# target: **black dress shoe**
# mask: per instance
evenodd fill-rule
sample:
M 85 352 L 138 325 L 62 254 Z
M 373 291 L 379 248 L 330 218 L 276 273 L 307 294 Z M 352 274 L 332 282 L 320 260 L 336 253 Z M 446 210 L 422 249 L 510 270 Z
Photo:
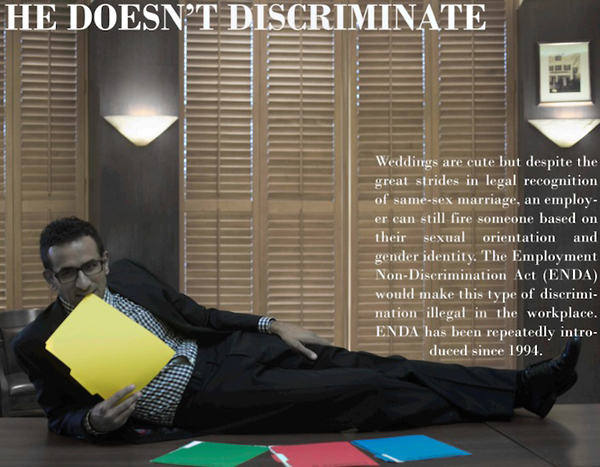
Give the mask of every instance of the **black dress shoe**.
M 557 397 L 565 393 L 575 384 L 577 377 L 575 370 L 581 349 L 581 338 L 572 336 L 567 342 L 561 354 L 555 358 L 534 364 L 519 372 L 517 386 L 517 399 L 523 407 L 543 418 L 548 414 L 556 401 Z

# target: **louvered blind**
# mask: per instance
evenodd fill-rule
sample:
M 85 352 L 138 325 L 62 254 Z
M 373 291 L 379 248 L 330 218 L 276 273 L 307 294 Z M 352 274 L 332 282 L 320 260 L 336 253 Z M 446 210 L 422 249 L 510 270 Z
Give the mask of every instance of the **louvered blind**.
M 3 36 L 0 41 L 0 77 L 2 81 L 2 94 L 3 98 L 0 101 L 0 117 L 2 120 L 2 131 L 0 135 L 1 146 L 2 150 L 0 156 L 2 171 L 2 176 L 0 176 L 0 202 L 5 203 L 6 197 L 6 143 L 5 139 L 6 135 L 5 95 L 6 91 L 6 38 Z M 0 4 L 0 23 L 2 27 L 3 32 L 6 28 L 5 17 L 5 3 L 3 0 Z M 5 209 L 4 203 L 2 204 L 2 212 L 4 213 Z
M 239 312 L 253 312 L 255 307 L 255 259 L 257 244 L 255 236 L 255 218 L 253 208 L 255 193 L 253 146 L 253 106 L 252 32 L 248 30 L 229 31 L 230 18 L 228 4 L 224 1 L 218 3 L 218 12 L 212 16 L 211 30 L 201 30 L 202 18 L 191 16 L 186 25 L 184 111 L 185 124 L 184 149 L 184 267 L 184 290 L 200 303 Z
M 297 31 L 285 29 L 271 32 L 267 35 L 267 62 L 266 67 L 267 93 L 266 97 L 267 119 L 266 125 L 268 169 L 267 187 L 269 200 L 286 200 L 293 199 L 331 201 L 335 198 L 334 116 L 334 62 L 335 64 L 333 33 L 329 31 Z M 288 9 L 293 1 L 282 2 Z
M 252 172 L 252 37 L 249 31 L 228 31 L 230 22 L 228 4 L 224 2 L 218 2 L 218 13 L 212 16 L 211 30 L 202 31 L 202 18 L 193 16 L 188 20 L 186 36 L 186 62 L 185 111 L 186 129 L 185 152 L 185 200 L 243 200 L 249 202 L 252 198 L 253 183 Z
M 439 192 L 441 196 L 499 198 L 516 195 L 514 186 L 499 190 L 495 187 L 486 185 L 486 177 L 507 179 L 513 172 L 498 166 L 500 155 L 511 160 L 513 156 L 508 144 L 507 122 L 509 118 L 507 90 L 508 84 L 506 63 L 507 43 L 506 25 L 507 11 L 504 0 L 486 0 L 485 5 L 486 30 L 473 32 L 465 31 L 442 31 L 438 37 L 439 97 L 438 101 L 439 125 L 437 131 L 439 160 L 461 160 L 464 165 L 459 168 L 442 168 L 438 174 L 460 180 L 459 187 L 440 187 Z M 515 233 L 515 228 L 504 223 L 488 224 L 477 224 L 477 216 L 504 216 L 515 212 L 514 208 L 477 203 L 470 206 L 455 206 L 445 211 L 455 211 L 475 218 L 472 224 L 453 225 L 449 221 L 439 227 L 442 234 L 456 234 L 465 229 L 465 243 L 443 245 L 444 252 L 468 252 L 476 255 L 476 261 L 470 265 L 456 263 L 440 262 L 436 265 L 439 270 L 498 273 L 507 277 L 503 280 L 458 281 L 441 283 L 447 290 L 476 290 L 485 294 L 484 299 L 454 300 L 451 306 L 457 309 L 466 308 L 467 318 L 455 320 L 451 323 L 444 322 L 439 325 L 450 334 L 450 325 L 460 329 L 473 329 L 481 331 L 482 336 L 439 339 L 439 346 L 455 346 L 461 342 L 475 348 L 503 347 L 506 357 L 454 357 L 450 359 L 466 364 L 476 363 L 481 365 L 502 366 L 510 364 L 509 342 L 486 336 L 486 330 L 512 328 L 517 324 L 511 319 L 496 318 L 496 310 L 503 306 L 487 298 L 487 291 L 514 291 L 511 263 L 485 262 L 480 250 L 487 249 L 505 253 L 511 249 L 512 243 L 484 243 L 483 235 Z M 466 167 L 468 160 L 474 161 L 476 166 Z M 491 168 L 485 161 L 494 161 L 496 165 Z M 476 184 L 467 184 L 468 180 L 477 180 Z M 450 357 L 441 357 L 446 362 Z M 507 308 L 514 309 L 509 302 Z M 464 22 L 457 27 L 465 27 Z
M 187 294 L 208 305 L 222 309 L 249 312 L 253 310 L 253 283 L 252 279 L 253 263 L 253 233 L 251 212 L 218 211 L 187 212 L 185 218 L 186 243 L 185 248 L 188 267 L 186 272 L 187 284 Z
M 6 235 L 7 231 L 6 218 L 6 203 L 7 199 L 6 192 L 7 163 L 6 128 L 6 111 L 5 106 L 6 80 L 6 38 L 4 34 L 0 38 L 0 76 L 2 84 L 2 94 L 3 98 L 0 101 L 0 117 L 2 125 L 2 130 L 0 134 L 1 149 L 0 156 L 0 261 L 0 310 L 6 309 L 7 293 L 7 254 Z M 5 4 L 3 0 L 0 4 L 0 23 L 4 32 L 6 23 Z
M 335 120 L 335 59 L 333 33 L 325 31 L 298 32 L 287 29 L 276 32 L 246 30 L 230 31 L 229 3 L 222 2 L 213 18 L 212 30 L 201 32 L 199 19 L 189 18 L 186 31 L 185 139 L 184 172 L 185 290 L 199 302 L 243 312 L 257 312 L 299 323 L 333 339 L 340 290 L 335 287 L 340 244 L 336 205 L 339 187 L 336 183 Z
M 266 61 L 258 65 L 263 67 L 267 85 L 264 99 L 257 103 L 265 108 L 266 120 L 259 128 L 263 129 L 266 144 L 265 153 L 258 157 L 266 157 L 266 179 L 264 207 L 267 211 L 267 226 L 261 226 L 267 247 L 266 278 L 267 289 L 266 308 L 271 316 L 301 325 L 331 339 L 335 337 L 336 310 L 340 316 L 341 304 L 336 298 L 336 280 L 340 280 L 335 260 L 340 256 L 340 227 L 336 222 L 336 211 L 341 193 L 335 177 L 339 168 L 336 159 L 335 130 L 335 73 L 334 32 L 325 30 L 311 31 L 296 31 L 286 28 L 281 31 L 270 31 L 266 37 Z M 281 3 L 288 9 L 294 2 L 289 0 Z M 302 20 L 309 20 L 306 13 Z
M 485 174 L 495 178 L 508 176 L 507 168 L 489 168 L 480 161 L 497 160 L 500 155 L 513 157 L 509 145 L 506 52 L 506 10 L 503 0 L 485 2 L 487 31 L 445 31 L 422 34 L 410 31 L 379 32 L 359 31 L 357 35 L 357 191 L 354 195 L 358 202 L 357 306 L 352 316 L 357 325 L 353 340 L 361 349 L 384 353 L 399 353 L 409 357 L 497 366 L 511 365 L 510 357 L 432 357 L 427 352 L 432 346 L 457 348 L 464 344 L 498 347 L 498 341 L 485 337 L 485 329 L 513 327 L 511 320 L 493 318 L 498 305 L 487 299 L 487 291 L 514 290 L 510 264 L 482 262 L 481 248 L 508 251 L 510 244 L 484 243 L 484 235 L 510 232 L 506 225 L 478 225 L 477 215 L 506 214 L 511 210 L 500 206 L 457 205 L 458 197 L 503 197 L 515 192 L 510 189 L 499 190 L 485 185 Z M 432 272 L 475 272 L 506 273 L 507 279 L 467 281 L 410 279 L 409 270 Z M 452 197 L 454 204 L 445 206 L 421 205 L 377 206 L 373 200 L 385 192 L 400 199 L 411 197 Z M 386 168 L 377 164 L 377 154 L 421 160 L 424 167 Z M 422 261 L 423 254 L 475 253 L 477 260 L 470 265 L 459 261 Z M 428 318 L 426 312 L 437 307 L 441 310 L 465 310 L 466 318 L 451 320 Z M 375 253 L 399 254 L 403 251 L 417 259 L 373 265 Z M 419 299 L 419 292 L 442 290 L 456 293 L 453 300 Z M 464 230 L 464 241 L 424 244 L 423 235 L 460 236 Z M 414 182 L 424 177 L 431 179 L 457 179 L 459 185 L 436 184 L 421 186 Z M 452 326 L 459 330 L 482 330 L 483 337 L 458 338 L 452 336 Z M 400 335 L 387 337 L 377 336 L 376 325 L 392 325 Z M 403 242 L 376 243 L 375 236 L 405 234 Z M 397 185 L 376 190 L 373 184 L 378 177 L 396 179 Z M 457 223 L 450 220 L 452 212 L 474 217 L 473 223 Z M 484 299 L 458 298 L 459 291 L 484 292 Z M 376 312 L 394 310 L 400 318 L 376 318 Z M 426 329 L 446 331 L 446 338 L 425 333 Z M 382 279 L 376 269 L 404 280 Z M 387 216 L 387 221 L 375 224 L 374 215 Z M 419 336 L 411 336 L 412 326 L 416 326 Z M 451 166 L 450 161 L 460 161 L 461 166 Z M 467 161 L 479 161 L 471 167 Z M 500 344 L 507 350 L 509 342 Z
M 81 137 L 85 120 L 82 84 L 84 75 L 83 60 L 78 52 L 81 33 L 69 30 L 69 14 L 67 2 L 53 3 L 56 9 L 52 16 L 57 28 L 52 31 L 8 31 L 13 45 L 10 49 L 13 81 L 10 89 L 5 90 L 11 97 L 10 127 L 12 131 L 11 148 L 12 171 L 8 174 L 13 182 L 6 201 L 12 205 L 11 230 L 12 243 L 5 247 L 11 250 L 13 261 L 6 265 L 14 276 L 14 290 L 6 305 L 11 308 L 46 306 L 54 297 L 42 277 L 39 255 L 39 235 L 43 227 L 54 218 L 70 215 L 85 217 L 84 179 L 85 175 L 85 145 Z M 31 21 L 35 21 L 35 15 L 32 10 Z
M 61 28 L 54 32 L 26 32 L 21 35 L 20 58 L 21 78 L 20 82 L 21 100 L 21 169 L 23 200 L 72 199 L 76 190 L 77 112 L 77 50 L 76 35 Z M 68 22 L 68 11 L 57 6 L 56 17 L 66 29 Z
M 354 233 L 358 238 L 358 249 L 355 268 L 357 277 L 356 300 L 351 327 L 353 347 L 382 354 L 401 354 L 410 358 L 423 358 L 421 338 L 383 338 L 377 336 L 377 325 L 402 325 L 423 327 L 423 300 L 414 299 L 379 299 L 376 293 L 392 293 L 401 291 L 405 282 L 378 280 L 377 269 L 395 274 L 408 274 L 410 268 L 422 269 L 422 262 L 396 262 L 392 264 L 374 265 L 374 256 L 379 253 L 422 252 L 424 228 L 420 221 L 422 206 L 407 206 L 375 205 L 375 198 L 387 193 L 391 196 L 423 197 L 423 189 L 416 186 L 416 179 L 428 173 L 423 167 L 410 167 L 399 169 L 380 167 L 376 156 L 395 158 L 399 156 L 423 160 L 425 156 L 425 140 L 424 127 L 425 119 L 424 54 L 424 38 L 422 32 L 407 30 L 397 31 L 357 31 L 357 106 L 356 148 L 358 185 L 353 201 L 358 212 L 358 221 Z M 376 313 L 393 310 L 411 311 L 410 317 L 402 320 L 376 318 Z M 387 235 L 399 233 L 407 236 L 404 243 L 385 243 L 375 241 L 383 232 Z M 380 178 L 398 178 L 406 177 L 399 186 L 376 189 L 376 180 Z M 373 221 L 376 215 L 389 217 L 385 223 L 377 224 Z M 392 223 L 393 216 L 403 217 L 404 223 Z M 418 295 L 421 284 L 410 284 Z
M 336 308 L 339 308 L 339 299 L 336 301 L 336 248 L 335 223 L 331 213 L 320 213 L 302 209 L 281 213 L 270 213 L 267 232 L 268 236 L 267 276 L 268 280 L 267 310 L 271 316 L 300 325 L 316 332 L 329 339 L 335 339 Z
M 482 159 L 510 155 L 509 144 L 506 54 L 506 13 L 503 2 L 489 1 L 486 32 L 384 31 L 228 31 L 227 4 L 220 4 L 213 31 L 195 31 L 191 17 L 187 34 L 186 148 L 184 153 L 186 248 L 186 288 L 202 302 L 229 304 L 238 311 L 248 311 L 246 303 L 253 303 L 252 311 L 300 324 L 346 345 L 383 354 L 399 353 L 411 358 L 430 358 L 425 349 L 447 341 L 423 334 L 423 328 L 444 329 L 450 323 L 426 318 L 427 309 L 440 303 L 419 298 L 419 292 L 448 288 L 512 289 L 512 283 L 431 282 L 420 279 L 395 282 L 378 279 L 377 269 L 407 276 L 411 270 L 430 272 L 460 269 L 461 263 L 424 262 L 423 252 L 480 251 L 484 237 L 497 227 L 460 225 L 438 221 L 441 211 L 469 214 L 506 211 L 502 208 L 469 206 L 452 209 L 429 205 L 376 205 L 374 200 L 384 192 L 397 197 L 484 196 L 490 187 L 466 185 L 465 179 L 506 173 L 478 168 L 434 167 L 432 161 Z M 491 306 L 485 299 L 444 302 L 445 309 L 465 306 L 469 319 L 452 323 L 461 328 L 501 327 L 511 325 L 505 321 L 476 320 L 473 311 Z M 386 338 L 376 336 L 376 325 L 399 324 L 420 329 L 418 337 Z M 424 235 L 462 233 L 466 234 L 462 244 L 432 244 L 424 242 Z M 416 258 L 387 265 L 374 265 L 374 254 L 404 252 Z M 417 180 L 442 176 L 460 178 L 461 187 L 418 185 Z M 377 156 L 412 158 L 412 166 L 399 169 L 379 166 Z M 511 266 L 474 262 L 467 270 L 501 272 Z M 408 314 L 401 320 L 375 318 L 377 310 Z M 404 242 L 377 242 L 376 235 L 405 235 Z M 394 178 L 398 183 L 378 190 L 375 184 L 377 178 Z M 404 288 L 413 290 L 414 297 L 388 298 Z M 504 365 L 505 361 L 478 359 L 477 363 Z M 415 8 L 415 17 L 423 13 L 424 1 Z M 507 244 L 492 244 L 489 248 L 508 249 Z M 228 286 L 228 278 L 240 285 L 241 289 Z M 484 338 L 469 343 L 488 345 Z M 388 218 L 375 224 L 375 216 Z

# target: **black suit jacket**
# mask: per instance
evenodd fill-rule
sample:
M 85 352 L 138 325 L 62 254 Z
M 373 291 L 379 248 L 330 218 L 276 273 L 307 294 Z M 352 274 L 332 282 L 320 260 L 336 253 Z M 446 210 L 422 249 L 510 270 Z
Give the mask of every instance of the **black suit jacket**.
M 67 316 L 60 300 L 56 300 L 29 325 L 21 333 L 12 344 L 19 364 L 26 372 L 36 389 L 39 403 L 48 417 L 48 426 L 51 431 L 84 439 L 95 440 L 84 429 L 82 423 L 87 412 L 102 399 L 97 395 L 92 395 L 70 376 L 70 369 L 45 349 L 45 342 Z M 186 336 L 196 339 L 203 344 L 216 344 L 236 330 L 256 331 L 260 317 L 248 314 L 234 313 L 201 306 L 185 295 L 178 292 L 157 277 L 140 264 L 130 260 L 120 260 L 111 265 L 108 280 L 109 289 L 146 308 L 157 317 Z M 190 436 L 188 432 L 143 424 L 131 418 L 124 427 L 100 439 L 106 441 L 124 440 L 138 442 Z

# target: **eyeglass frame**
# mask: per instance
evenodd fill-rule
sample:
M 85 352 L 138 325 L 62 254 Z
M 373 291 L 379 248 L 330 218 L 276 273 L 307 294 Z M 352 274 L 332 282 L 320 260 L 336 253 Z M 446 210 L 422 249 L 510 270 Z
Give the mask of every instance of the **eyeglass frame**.
M 70 284 L 76 282 L 80 271 L 83 272 L 86 277 L 94 276 L 94 275 L 98 274 L 104 270 L 106 259 L 93 259 L 83 264 L 81 267 L 71 267 L 65 268 L 60 271 L 56 272 L 49 270 L 52 274 L 60 284 Z M 69 270 L 73 270 L 76 272 L 75 277 L 72 281 L 63 282 L 59 277 L 61 273 Z M 94 261 L 100 263 L 100 269 L 96 272 L 89 274 L 84 271 L 84 267 Z

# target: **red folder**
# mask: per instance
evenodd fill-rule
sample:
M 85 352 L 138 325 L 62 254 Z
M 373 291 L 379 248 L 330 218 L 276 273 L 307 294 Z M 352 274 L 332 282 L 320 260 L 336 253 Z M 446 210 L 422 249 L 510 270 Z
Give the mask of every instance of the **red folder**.
M 300 445 L 269 446 L 275 460 L 281 462 L 287 467 L 348 467 L 371 466 L 376 466 L 380 465 L 348 442 L 333 442 L 329 443 L 305 444 Z

